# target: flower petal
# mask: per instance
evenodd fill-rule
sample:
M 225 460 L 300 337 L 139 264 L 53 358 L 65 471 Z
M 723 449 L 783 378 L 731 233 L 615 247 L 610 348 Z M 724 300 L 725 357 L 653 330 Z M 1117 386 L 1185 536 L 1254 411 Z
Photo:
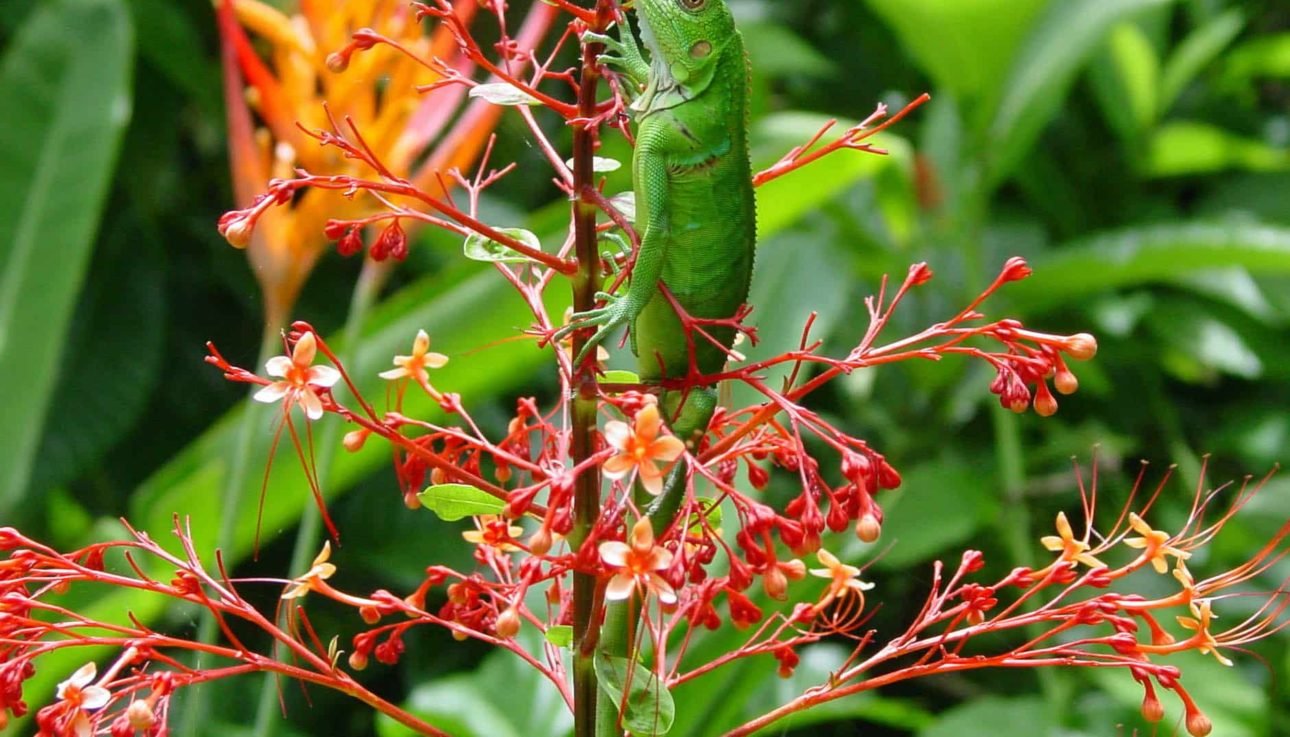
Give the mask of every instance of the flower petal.
M 88 710 L 97 710 L 107 705 L 111 699 L 111 694 L 106 688 L 95 685 L 85 687 L 82 691 L 82 695 L 81 708 Z
M 293 366 L 291 359 L 286 356 L 274 356 L 265 363 L 266 371 L 270 376 L 285 377 Z
M 651 441 L 658 436 L 661 425 L 661 418 L 656 404 L 648 404 L 636 413 L 633 423 L 636 435 L 643 440 Z
M 298 400 L 308 419 L 316 421 L 322 417 L 324 413 L 322 404 L 318 396 L 312 391 L 308 389 L 303 389 L 298 392 Z
M 381 378 L 389 380 L 397 380 L 410 375 L 408 371 L 405 367 L 401 367 L 380 372 L 378 375 Z
M 672 462 L 681 456 L 685 450 L 685 445 L 680 439 L 674 436 L 668 435 L 659 438 L 652 442 L 648 449 L 648 456 L 656 460 L 667 462 Z
M 649 582 L 648 587 L 658 598 L 663 604 L 674 604 L 677 600 L 677 596 L 671 585 L 657 573 L 651 573 L 649 576 Z
M 609 600 L 625 600 L 631 596 L 635 588 L 635 582 L 634 577 L 621 573 L 611 578 L 606 587 L 605 592 L 605 598 Z
M 611 479 L 618 479 L 627 475 L 636 465 L 634 459 L 626 455 L 616 455 L 606 460 L 602 465 L 602 471 L 605 476 Z
M 334 385 L 340 380 L 341 376 L 338 370 L 330 366 L 319 365 L 321 366 L 314 366 L 309 369 L 307 383 L 324 388 L 328 388 Z
M 424 329 L 418 330 L 418 332 L 414 340 L 413 349 L 413 353 L 417 355 L 421 355 L 425 354 L 429 346 L 429 339 L 428 335 Z
M 599 551 L 602 561 L 608 565 L 615 567 L 621 567 L 626 565 L 627 557 L 632 549 L 626 544 L 619 541 L 607 541 L 600 544 Z
M 306 367 L 312 364 L 316 354 L 316 337 L 311 330 L 300 337 L 292 351 L 291 361 L 298 366 Z
M 614 420 L 606 423 L 603 434 L 607 443 L 612 447 L 620 451 L 625 450 L 632 434 L 631 429 L 623 422 Z
M 253 400 L 264 403 L 273 403 L 282 399 L 287 393 L 289 389 L 289 385 L 284 381 L 280 381 L 264 386 L 253 396 Z
M 643 488 L 650 494 L 654 496 L 659 496 L 663 490 L 663 480 L 661 472 L 655 464 L 648 462 L 640 465 L 639 470 L 639 480 Z

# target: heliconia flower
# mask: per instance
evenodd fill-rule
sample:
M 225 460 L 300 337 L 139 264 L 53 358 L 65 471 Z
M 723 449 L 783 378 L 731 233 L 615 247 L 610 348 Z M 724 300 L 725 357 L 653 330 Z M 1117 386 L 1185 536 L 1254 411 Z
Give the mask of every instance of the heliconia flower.
M 678 599 L 671 585 L 657 572 L 666 569 L 672 564 L 673 556 L 671 551 L 655 545 L 653 532 L 649 518 L 643 516 L 634 525 L 628 537 L 628 543 L 616 541 L 607 541 L 600 544 L 599 549 L 601 560 L 615 572 L 606 587 L 605 597 L 610 600 L 623 600 L 628 598 L 638 588 L 647 594 L 653 594 L 664 604 L 674 604 Z
M 404 378 L 411 378 L 429 394 L 437 399 L 441 394 L 430 384 L 427 369 L 439 368 L 447 364 L 449 358 L 442 354 L 428 351 L 429 345 L 429 335 L 423 330 L 419 330 L 414 341 L 411 355 L 396 355 L 392 361 L 397 368 L 380 372 L 379 377 L 389 380 L 396 380 Z
M 1129 522 L 1132 529 L 1139 533 L 1142 537 L 1125 539 L 1124 544 L 1130 547 L 1143 550 L 1142 556 L 1145 560 L 1149 561 L 1157 572 L 1163 574 L 1169 571 L 1169 566 L 1165 556 L 1171 555 L 1178 559 L 1179 563 L 1191 557 L 1191 553 L 1168 544 L 1170 537 L 1167 533 L 1152 529 L 1142 518 L 1135 513 L 1129 513 Z
M 825 568 L 810 569 L 810 575 L 830 579 L 830 584 L 823 597 L 814 607 L 817 611 L 843 596 L 856 596 L 863 602 L 863 593 L 874 588 L 874 584 L 862 581 L 858 578 L 860 571 L 857 567 L 845 564 L 826 549 L 821 548 L 817 553 L 817 559 Z
M 659 463 L 670 464 L 682 455 L 685 449 L 681 440 L 671 435 L 660 436 L 662 424 L 657 405 L 651 402 L 638 411 L 631 426 L 621 421 L 611 421 L 606 423 L 604 434 L 606 440 L 618 453 L 605 461 L 602 468 L 604 475 L 612 479 L 622 478 L 635 469 L 644 489 L 656 497 L 662 491 L 665 468 L 660 468 Z
M 315 589 L 317 581 L 325 580 L 331 577 L 336 571 L 335 565 L 328 562 L 330 557 L 331 550 L 329 541 L 324 541 L 323 548 L 313 561 L 310 569 L 304 574 L 294 579 L 291 585 L 279 598 L 285 600 L 303 597 L 310 591 Z
M 1091 548 L 1085 540 L 1076 540 L 1069 522 L 1063 511 L 1059 512 L 1056 519 L 1056 529 L 1059 536 L 1045 536 L 1039 541 L 1048 550 L 1061 553 L 1060 559 L 1065 562 L 1076 563 L 1081 563 L 1092 568 L 1105 568 L 1105 564 L 1088 552 Z
M 322 403 L 314 388 L 331 388 L 340 378 L 340 374 L 333 366 L 312 366 L 316 351 L 316 338 L 312 332 L 306 332 L 296 343 L 290 356 L 276 356 L 266 361 L 266 372 L 271 376 L 282 377 L 281 381 L 274 382 L 263 387 L 253 397 L 256 401 L 270 403 L 284 399 L 288 410 L 294 403 L 299 403 L 309 420 L 319 420 L 323 414 Z
M 448 28 L 435 28 L 429 35 L 408 4 L 381 0 L 350 0 L 344 4 L 299 2 L 291 14 L 260 0 L 217 0 L 233 185 L 238 207 L 247 207 L 271 178 L 291 178 L 298 168 L 322 175 L 365 175 L 361 166 L 310 140 L 305 132 L 331 128 L 331 121 L 350 121 L 388 171 L 435 195 L 442 194 L 443 174 L 455 167 L 467 168 L 482 152 L 504 108 L 477 99 L 460 115 L 466 89 L 454 84 L 423 92 L 443 76 L 426 61 L 437 57 L 450 69 L 459 63 L 459 48 Z M 322 231 L 328 219 L 345 220 L 366 217 L 381 206 L 369 198 L 344 196 L 311 189 L 251 220 L 231 223 L 221 230 L 233 244 L 246 249 L 264 296 L 268 323 L 281 325 L 328 240 Z M 353 39 L 352 33 L 362 26 L 398 44 L 411 54 Z M 456 3 L 458 17 L 468 23 L 480 4 Z M 548 24 L 535 24 L 532 35 L 521 40 L 529 47 L 547 31 Z M 558 11 L 539 4 L 541 20 L 555 17 Z
M 499 515 L 481 515 L 475 518 L 476 530 L 463 531 L 462 536 L 466 541 L 478 545 L 486 545 L 501 551 L 508 552 L 519 550 L 513 541 L 523 534 L 523 528 L 516 525 L 509 524 L 509 520 Z
M 1186 629 L 1196 632 L 1191 639 L 1196 650 L 1203 655 L 1212 653 L 1217 660 L 1222 664 L 1229 667 L 1233 665 L 1232 661 L 1221 654 L 1217 649 L 1219 644 L 1215 637 L 1210 633 L 1210 621 L 1218 616 L 1212 613 L 1210 600 L 1201 600 L 1192 604 L 1192 610 L 1195 617 L 1177 617 L 1178 624 Z

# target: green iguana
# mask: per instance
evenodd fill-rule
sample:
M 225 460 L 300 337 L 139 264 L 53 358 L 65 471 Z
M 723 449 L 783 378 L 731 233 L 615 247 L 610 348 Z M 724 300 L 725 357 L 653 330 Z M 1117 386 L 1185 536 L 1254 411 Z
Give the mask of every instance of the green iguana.
M 689 316 L 701 319 L 727 319 L 734 316 L 747 299 L 754 260 L 755 236 L 754 196 L 747 138 L 749 76 L 745 48 L 724 0 L 636 0 L 641 37 L 652 58 L 647 65 L 628 27 L 621 28 L 620 40 L 588 34 L 613 52 L 600 59 L 621 68 L 637 95 L 631 105 L 638 120 L 633 166 L 639 248 L 625 295 L 598 294 L 607 303 L 603 307 L 574 315 L 573 327 L 600 326 L 583 350 L 585 354 L 619 326 L 628 325 L 642 381 L 685 378 L 690 368 L 690 351 L 679 315 L 660 290 L 660 281 Z M 717 402 L 713 387 L 696 387 L 687 391 L 664 390 L 659 407 L 672 432 L 693 449 L 705 433 Z M 705 375 L 722 371 L 727 353 L 695 332 L 693 339 L 696 368 Z M 732 326 L 702 328 L 729 349 L 735 336 Z M 684 474 L 674 472 L 663 492 L 673 506 L 680 501 L 674 487 Z

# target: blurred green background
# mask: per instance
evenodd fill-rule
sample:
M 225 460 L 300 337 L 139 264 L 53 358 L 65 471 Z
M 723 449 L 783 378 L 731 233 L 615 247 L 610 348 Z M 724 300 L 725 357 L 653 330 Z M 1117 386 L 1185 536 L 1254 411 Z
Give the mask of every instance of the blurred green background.
M 888 520 L 875 551 L 851 542 L 852 560 L 887 551 L 869 572 L 883 606 L 874 625 L 893 629 L 921 604 L 931 560 L 980 547 L 997 573 L 1037 560 L 1056 511 L 1078 509 L 1070 458 L 1100 457 L 1106 510 L 1124 498 L 1143 458 L 1152 484 L 1177 463 L 1156 526 L 1179 524 L 1207 453 L 1213 483 L 1265 472 L 1290 450 L 1290 11 L 1284 0 L 732 0 L 753 61 L 753 156 L 765 166 L 828 119 L 861 120 L 882 100 L 896 107 L 925 90 L 934 98 L 882 140 L 890 157 L 842 153 L 762 189 L 755 319 L 767 354 L 791 348 L 809 311 L 820 312 L 815 333 L 837 354 L 858 339 L 865 295 L 916 260 L 930 261 L 938 277 L 909 301 L 890 329 L 892 339 L 950 315 L 990 281 L 1007 256 L 1026 256 L 1036 276 L 1005 289 L 985 310 L 1051 332 L 1093 331 L 1101 344 L 1096 361 L 1074 366 L 1083 386 L 1052 419 L 1003 413 L 987 390 L 991 373 L 968 361 L 910 364 L 852 375 L 812 401 L 842 428 L 869 439 L 905 474 L 903 489 L 880 496 Z M 237 456 L 241 389 L 201 362 L 209 339 L 237 364 L 254 366 L 263 325 L 259 294 L 244 257 L 216 234 L 215 219 L 232 205 L 215 21 L 204 0 L 6 0 L 0 3 L 0 265 L 0 519 L 63 549 L 116 530 L 120 515 L 162 539 L 174 513 L 189 515 L 202 550 L 219 539 L 221 486 Z M 325 254 L 293 313 L 331 336 L 347 323 L 362 337 L 350 358 L 355 373 L 373 374 L 423 326 L 454 363 L 437 375 L 440 388 L 461 392 L 485 426 L 502 428 L 517 396 L 553 397 L 551 356 L 525 343 L 497 343 L 528 323 L 523 305 L 483 265 L 463 262 L 456 239 L 425 232 L 369 312 L 355 322 L 349 305 L 360 262 Z M 795 733 L 942 736 L 1155 734 L 1136 712 L 1142 694 L 1125 672 L 990 671 L 917 681 L 817 710 L 783 728 Z M 513 659 L 421 632 L 398 668 L 372 667 L 370 682 L 462 735 L 555 734 L 566 726 L 558 703 Z M 430 560 L 470 565 L 456 528 L 402 508 L 384 450 L 340 456 L 325 447 L 326 489 L 343 536 L 341 588 L 407 590 Z M 1282 634 L 1226 670 L 1209 659 L 1179 658 L 1184 680 L 1224 737 L 1290 735 L 1290 639 Z M 261 703 L 262 679 L 214 685 L 203 698 L 220 709 L 176 714 L 175 734 L 250 734 L 257 707 L 266 715 L 258 734 L 404 735 L 353 703 L 287 686 L 288 719 Z M 275 414 L 253 416 L 247 482 L 226 546 L 243 575 L 284 575 L 308 492 L 291 456 L 280 458 L 267 485 L 263 550 L 249 561 L 264 450 Z M 839 644 L 812 651 L 792 681 L 777 681 L 770 658 L 701 682 L 681 693 L 676 737 L 716 734 L 815 681 L 837 661 Z M 495 161 L 519 160 L 522 169 L 491 191 L 483 206 L 494 222 L 557 238 L 567 212 L 516 115 L 505 114 Z M 1290 484 L 1277 477 L 1192 568 L 1198 575 L 1231 567 L 1290 516 Z M 131 610 L 164 626 L 194 632 L 198 615 L 116 595 L 83 602 L 98 615 Z M 357 622 L 319 605 L 314 627 L 348 637 Z M 32 688 L 48 688 L 67 673 L 51 659 Z M 1182 708 L 1169 698 L 1160 734 L 1172 734 Z M 704 652 L 739 641 L 738 633 L 705 638 Z M 1256 583 L 1274 589 L 1287 574 L 1283 565 Z M 622 142 L 609 142 L 605 155 L 628 156 Z M 620 171 L 610 190 L 630 186 Z

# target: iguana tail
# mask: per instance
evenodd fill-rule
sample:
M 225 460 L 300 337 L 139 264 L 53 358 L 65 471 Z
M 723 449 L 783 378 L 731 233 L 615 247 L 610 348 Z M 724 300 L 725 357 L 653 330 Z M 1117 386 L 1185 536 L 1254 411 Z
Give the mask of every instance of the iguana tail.
M 693 452 L 698 448 L 717 406 L 717 394 L 715 388 L 701 387 L 684 392 L 680 390 L 669 390 L 662 393 L 660 407 L 663 417 L 670 419 L 669 430 L 686 444 L 687 449 Z M 685 494 L 687 473 L 686 463 L 677 463 L 666 478 L 662 492 L 649 505 L 646 512 L 653 522 L 656 534 L 661 534 L 671 523 Z

